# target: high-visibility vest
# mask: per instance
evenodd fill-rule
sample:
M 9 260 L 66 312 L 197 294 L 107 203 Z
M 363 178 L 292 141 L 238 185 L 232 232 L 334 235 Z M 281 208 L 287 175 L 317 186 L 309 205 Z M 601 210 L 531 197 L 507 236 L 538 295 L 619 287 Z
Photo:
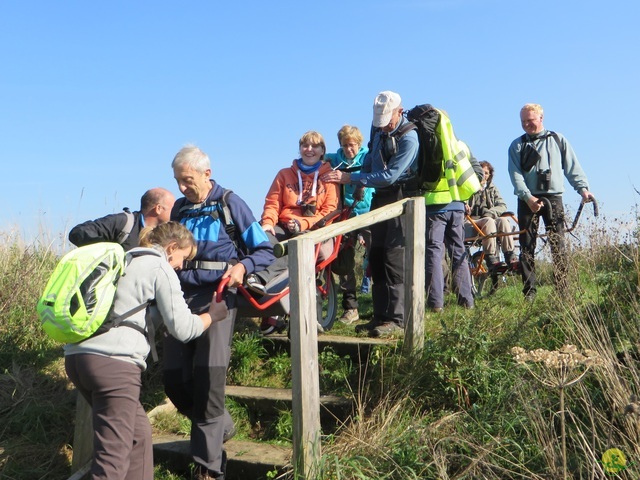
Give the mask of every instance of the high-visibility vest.
M 433 190 L 427 191 L 424 195 L 426 205 L 448 204 L 452 201 L 465 201 L 481 188 L 480 182 L 470 162 L 471 153 L 467 145 L 456 138 L 450 121 L 446 114 L 439 110 L 440 114 L 440 121 L 436 128 L 443 151 L 443 174 Z

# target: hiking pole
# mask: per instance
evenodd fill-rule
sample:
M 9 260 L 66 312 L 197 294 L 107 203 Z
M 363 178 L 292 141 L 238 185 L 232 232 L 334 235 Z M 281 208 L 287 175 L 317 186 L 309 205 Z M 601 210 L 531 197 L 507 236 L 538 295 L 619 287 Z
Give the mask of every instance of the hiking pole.
M 599 213 L 598 205 L 596 199 L 594 198 L 589 201 L 589 200 L 582 199 L 582 200 L 577 211 L 572 224 L 570 228 L 566 230 L 566 233 L 569 233 L 573 231 L 577 225 L 579 219 L 581 215 L 585 203 L 593 203 L 594 217 L 598 217 Z

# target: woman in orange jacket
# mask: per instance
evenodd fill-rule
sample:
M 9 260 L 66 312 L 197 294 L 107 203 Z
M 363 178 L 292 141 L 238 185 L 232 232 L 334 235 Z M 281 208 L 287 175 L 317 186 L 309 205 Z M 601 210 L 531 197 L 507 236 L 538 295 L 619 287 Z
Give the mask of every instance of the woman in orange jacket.
M 320 133 L 313 131 L 309 131 L 302 136 L 299 141 L 300 158 L 293 161 L 292 166 L 279 171 L 267 194 L 261 219 L 262 226 L 264 230 L 273 234 L 280 240 L 287 238 L 294 234 L 308 230 L 324 217 L 338 209 L 339 199 L 339 185 L 334 183 L 325 183 L 320 180 L 321 176 L 331 170 L 330 164 L 323 161 L 326 150 L 325 141 Z
M 326 148 L 322 135 L 314 131 L 308 131 L 299 140 L 300 158 L 293 161 L 292 166 L 279 171 L 266 196 L 261 221 L 262 227 L 266 232 L 275 236 L 278 241 L 287 239 L 294 235 L 312 228 L 316 223 L 339 208 L 339 184 L 322 182 L 319 178 L 332 169 L 329 163 L 323 162 Z M 249 289 L 259 294 L 267 294 L 267 283 L 287 268 L 288 260 L 283 256 L 266 269 L 249 275 L 246 282 Z M 265 335 L 284 329 L 287 324 L 278 317 L 264 317 L 260 326 L 261 332 Z M 318 254 L 319 261 L 330 256 L 333 245 L 333 241 L 326 241 L 322 245 Z

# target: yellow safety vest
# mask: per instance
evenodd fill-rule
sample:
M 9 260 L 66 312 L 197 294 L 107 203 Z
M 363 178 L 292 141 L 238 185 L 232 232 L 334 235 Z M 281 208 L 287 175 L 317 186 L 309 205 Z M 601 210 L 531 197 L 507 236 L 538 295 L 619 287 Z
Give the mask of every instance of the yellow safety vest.
M 434 188 L 424 194 L 426 205 L 448 204 L 452 201 L 465 201 L 481 188 L 480 182 L 470 162 L 471 153 L 467 145 L 456 138 L 450 121 L 446 114 L 439 110 L 440 120 L 436 128 L 443 151 L 444 173 Z

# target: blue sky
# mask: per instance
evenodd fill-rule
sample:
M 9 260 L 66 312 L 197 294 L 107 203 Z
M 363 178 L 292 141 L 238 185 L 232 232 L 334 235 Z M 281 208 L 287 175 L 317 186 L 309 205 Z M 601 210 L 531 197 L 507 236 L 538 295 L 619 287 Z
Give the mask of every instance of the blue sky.
M 178 194 L 169 164 L 175 154 L 185 143 L 195 143 L 210 154 L 214 179 L 241 195 L 259 217 L 266 192 L 277 171 L 297 156 L 297 140 L 307 129 L 322 132 L 331 152 L 338 148 L 336 133 L 344 123 L 369 131 L 373 99 L 380 90 L 399 91 L 407 108 L 424 102 L 448 110 L 458 136 L 469 144 L 477 158 L 491 161 L 496 168 L 496 183 L 512 210 L 517 207 L 506 169 L 509 142 L 521 134 L 518 113 L 524 102 L 541 103 L 545 109 L 545 127 L 565 134 L 576 151 L 604 214 L 611 221 L 633 220 L 640 184 L 636 144 L 640 103 L 640 31 L 636 23 L 640 15 L 638 2 L 582 0 L 523 2 L 496 0 L 291 1 L 183 2 L 118 0 L 109 2 L 0 0 L 0 157 L 4 174 L 0 177 L 0 232 L 17 231 L 29 239 L 44 231 L 47 237 L 62 238 L 75 223 L 138 205 L 141 194 L 150 187 L 165 186 Z M 569 187 L 564 201 L 575 210 L 580 198 Z

